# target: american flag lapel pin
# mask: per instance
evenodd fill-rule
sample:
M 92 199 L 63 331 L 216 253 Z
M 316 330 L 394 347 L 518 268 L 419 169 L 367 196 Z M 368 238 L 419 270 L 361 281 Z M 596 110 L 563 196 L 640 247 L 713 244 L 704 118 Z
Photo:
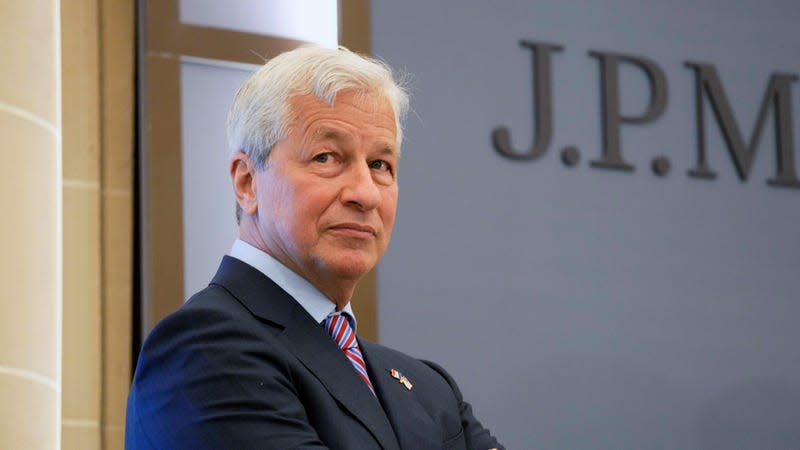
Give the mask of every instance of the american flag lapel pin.
M 390 375 L 403 385 L 406 389 L 411 390 L 413 386 L 413 385 L 402 373 L 395 369 L 390 369 Z

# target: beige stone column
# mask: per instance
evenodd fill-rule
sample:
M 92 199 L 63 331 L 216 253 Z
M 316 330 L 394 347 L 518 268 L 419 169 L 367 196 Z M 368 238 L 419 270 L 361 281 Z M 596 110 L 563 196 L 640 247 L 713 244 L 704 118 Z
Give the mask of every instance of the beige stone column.
M 102 195 L 101 200 L 103 304 L 102 309 L 103 331 L 102 432 L 102 449 L 107 450 L 124 449 L 125 408 L 132 374 L 131 359 L 133 275 L 133 242 L 135 117 L 135 32 L 136 0 L 100 0 L 101 75 L 102 159 L 101 171 Z
M 60 93 L 60 32 L 58 0 L 0 0 L 0 116 L 0 278 L 4 293 L 0 297 L 0 399 L 0 449 L 58 449 L 60 438 L 61 345 L 62 299 L 61 263 L 62 239 Z
M 98 0 L 62 0 L 61 11 L 62 126 L 63 206 L 63 287 L 62 432 L 61 445 L 63 449 L 101 450 L 102 358 L 102 321 L 101 292 L 103 283 L 101 249 L 101 138 L 99 49 L 102 44 L 98 38 L 99 12 Z
M 131 375 L 131 319 L 133 260 L 133 198 L 135 74 L 135 0 L 69 0 L 61 3 L 63 171 L 63 270 L 62 449 L 112 450 L 123 449 L 125 406 Z

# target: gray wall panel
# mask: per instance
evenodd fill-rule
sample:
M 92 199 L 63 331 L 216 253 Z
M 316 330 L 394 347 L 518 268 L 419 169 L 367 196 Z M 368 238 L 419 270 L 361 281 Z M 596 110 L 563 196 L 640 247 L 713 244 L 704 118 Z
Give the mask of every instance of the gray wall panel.
M 441 363 L 454 374 L 481 418 L 512 448 L 601 449 L 800 448 L 800 333 L 796 324 L 800 311 L 800 190 L 766 186 L 776 167 L 771 112 L 748 181 L 739 182 L 710 108 L 706 112 L 709 163 L 719 174 L 713 182 L 687 177 L 696 157 L 694 77 L 684 61 L 701 61 L 715 64 L 743 132 L 749 137 L 771 72 L 800 73 L 800 4 L 789 1 L 693 1 L 649 2 L 626 0 L 597 2 L 543 1 L 373 1 L 373 53 L 413 74 L 413 103 L 400 171 L 400 210 L 392 245 L 379 270 L 379 325 L 381 342 Z M 651 124 L 622 126 L 622 154 L 637 168 L 632 174 L 589 168 L 588 161 L 600 157 L 601 141 L 598 62 L 587 54 L 592 49 L 634 54 L 652 59 L 664 70 L 669 86 L 667 111 Z M 491 147 L 490 132 L 500 124 L 510 127 L 515 148 L 526 148 L 531 141 L 531 53 L 517 45 L 520 38 L 563 44 L 565 50 L 553 55 L 554 136 L 549 151 L 536 162 L 516 162 L 500 157 Z M 648 100 L 647 81 L 638 69 L 621 67 L 621 110 L 632 115 L 642 112 Z M 577 145 L 582 157 L 578 167 L 568 169 L 558 160 L 561 147 Z M 655 177 L 648 166 L 656 155 L 668 156 L 673 168 L 665 178 Z M 794 85 L 792 108 L 798 109 L 798 84 Z M 800 131 L 796 110 L 792 130 Z

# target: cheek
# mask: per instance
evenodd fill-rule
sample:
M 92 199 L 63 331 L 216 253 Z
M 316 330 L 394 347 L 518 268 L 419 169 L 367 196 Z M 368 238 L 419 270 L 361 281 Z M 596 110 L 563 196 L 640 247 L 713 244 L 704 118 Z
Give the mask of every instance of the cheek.
M 396 215 L 397 201 L 398 198 L 396 190 L 388 192 L 384 196 L 381 206 L 381 215 L 383 223 L 386 228 L 387 235 L 391 234 L 392 229 Z
M 314 235 L 318 234 L 318 229 L 323 218 L 331 203 L 329 195 L 320 195 L 327 191 L 316 191 L 312 189 L 298 189 L 285 193 L 287 194 L 282 200 L 285 206 L 282 207 L 287 211 L 286 217 L 291 223 L 292 230 L 295 235 L 301 235 L 309 239 Z
M 270 223 L 279 234 L 283 240 L 290 239 L 290 236 L 296 234 L 297 230 L 298 212 L 298 206 L 296 196 L 293 187 L 287 183 L 276 183 L 271 185 L 269 191 L 265 192 L 262 204 L 264 208 L 263 214 L 266 221 Z

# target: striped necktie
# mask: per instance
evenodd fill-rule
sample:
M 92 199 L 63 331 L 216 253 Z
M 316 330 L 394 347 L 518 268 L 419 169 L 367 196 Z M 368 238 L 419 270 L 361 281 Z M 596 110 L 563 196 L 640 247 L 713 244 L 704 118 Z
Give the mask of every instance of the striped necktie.
M 375 395 L 375 391 L 369 379 L 364 359 L 359 347 L 354 330 L 350 322 L 351 318 L 347 313 L 335 313 L 330 315 L 324 320 L 323 325 L 334 340 L 350 361 L 358 374 Z

